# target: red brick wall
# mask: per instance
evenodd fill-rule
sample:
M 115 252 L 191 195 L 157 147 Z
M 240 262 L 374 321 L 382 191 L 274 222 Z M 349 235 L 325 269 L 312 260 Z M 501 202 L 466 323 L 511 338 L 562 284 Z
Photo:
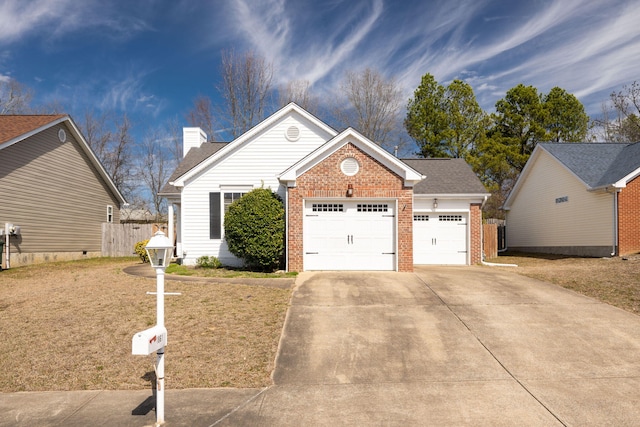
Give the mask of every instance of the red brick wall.
M 481 263 L 482 259 L 482 239 L 481 235 L 482 231 L 482 219 L 481 204 L 470 204 L 470 213 L 469 217 L 470 225 L 470 242 L 469 244 L 471 253 L 470 256 L 470 264 L 472 265 Z
M 640 252 L 640 176 L 627 184 L 627 187 L 622 189 L 618 196 L 618 223 L 619 255 L 625 255 Z
M 354 189 L 353 199 L 385 198 L 398 200 L 397 218 L 398 222 L 398 254 L 398 270 L 404 272 L 413 272 L 412 189 L 403 186 L 403 179 L 363 152 L 353 145 L 348 143 L 315 167 L 298 177 L 295 188 L 290 188 L 288 192 L 289 227 L 288 243 L 289 271 L 303 271 L 303 200 L 311 198 L 325 198 L 346 199 L 347 184 L 352 184 Z M 355 157 L 360 165 L 360 170 L 355 176 L 349 177 L 343 174 L 340 168 L 341 161 L 348 157 Z

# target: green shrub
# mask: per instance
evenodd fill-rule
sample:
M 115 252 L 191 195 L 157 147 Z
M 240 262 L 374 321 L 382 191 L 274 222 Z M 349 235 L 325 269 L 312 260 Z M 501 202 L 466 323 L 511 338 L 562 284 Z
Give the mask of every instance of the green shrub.
M 135 243 L 135 252 L 141 259 L 143 263 L 148 263 L 149 261 L 147 253 L 145 249 L 145 248 L 149 241 L 149 239 Z
M 224 220 L 225 238 L 231 253 L 242 259 L 247 267 L 264 271 L 272 271 L 278 268 L 284 251 L 285 213 L 283 203 L 279 196 L 268 189 L 261 188 L 253 190 L 231 204 Z
M 198 268 L 216 269 L 220 268 L 222 265 L 218 258 L 214 256 L 205 256 L 207 255 L 199 257 L 196 261 L 196 264 Z

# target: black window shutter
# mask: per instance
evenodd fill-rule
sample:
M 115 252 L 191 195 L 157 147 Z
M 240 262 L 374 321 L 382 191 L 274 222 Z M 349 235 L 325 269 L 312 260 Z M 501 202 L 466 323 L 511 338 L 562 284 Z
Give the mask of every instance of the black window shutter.
M 210 220 L 210 239 L 221 239 L 221 204 L 220 192 L 213 192 L 209 194 Z

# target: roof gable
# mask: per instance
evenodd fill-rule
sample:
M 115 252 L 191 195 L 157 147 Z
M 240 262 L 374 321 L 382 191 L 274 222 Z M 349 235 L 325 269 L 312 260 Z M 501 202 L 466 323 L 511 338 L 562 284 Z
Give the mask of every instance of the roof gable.
M 181 163 L 176 171 L 180 174 L 174 173 L 173 178 L 168 181 L 170 185 L 176 187 L 184 187 L 185 181 L 212 166 L 221 159 L 227 157 L 240 150 L 256 137 L 274 126 L 287 117 L 296 114 L 331 137 L 337 134 L 335 130 L 294 103 L 290 103 L 282 108 L 234 140 L 223 147 L 216 150 L 207 155 L 206 151 L 200 150 L 197 155 L 190 160 L 194 165 L 190 167 L 187 165 L 183 166 L 186 160 Z
M 106 184 L 109 189 L 120 203 L 124 204 L 126 201 L 115 185 L 112 180 L 76 125 L 70 117 L 71 116 L 64 115 L 0 115 L 0 150 L 25 140 L 32 136 L 61 123 L 65 123 L 67 127 L 72 133 L 74 138 L 88 157 L 91 163 Z
M 290 186 L 295 186 L 295 182 L 298 177 L 320 163 L 349 142 L 365 153 L 372 157 L 383 165 L 402 178 L 407 186 L 412 186 L 424 179 L 423 175 L 370 140 L 351 128 L 348 128 L 305 157 L 285 171 L 278 177 L 280 181 L 285 182 Z
M 585 190 L 592 191 L 611 187 L 624 188 L 628 182 L 640 174 L 640 143 L 540 143 L 536 147 L 517 180 L 514 187 L 505 201 L 504 208 L 508 209 L 519 192 L 522 184 L 541 157 L 543 152 L 569 172 L 585 186 Z

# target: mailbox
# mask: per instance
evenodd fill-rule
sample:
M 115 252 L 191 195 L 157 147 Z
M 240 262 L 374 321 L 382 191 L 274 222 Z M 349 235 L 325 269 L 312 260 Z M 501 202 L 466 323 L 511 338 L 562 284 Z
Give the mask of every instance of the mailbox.
M 165 327 L 155 326 L 153 327 L 135 334 L 132 339 L 132 355 L 149 355 L 166 346 L 167 340 L 167 331 Z

